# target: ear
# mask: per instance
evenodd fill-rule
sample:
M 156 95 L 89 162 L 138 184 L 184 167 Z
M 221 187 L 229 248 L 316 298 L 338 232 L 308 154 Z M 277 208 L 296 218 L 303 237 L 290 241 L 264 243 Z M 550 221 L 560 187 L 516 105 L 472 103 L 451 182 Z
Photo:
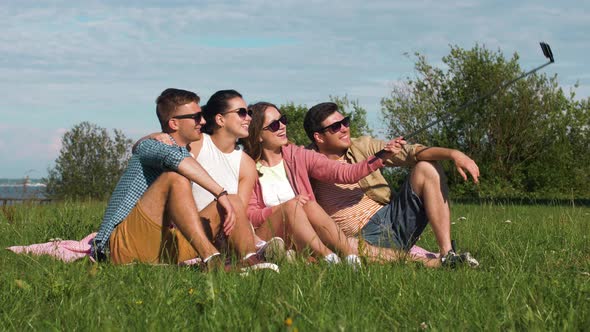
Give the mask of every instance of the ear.
M 216 123 L 219 127 L 224 127 L 225 121 L 225 119 L 223 115 L 221 114 L 216 114 L 214 119 Z
M 314 138 L 314 140 L 316 144 L 319 143 L 323 143 L 324 141 L 323 136 L 322 134 L 318 132 L 314 132 L 313 136 Z
M 176 131 L 177 131 L 179 127 L 178 124 L 178 120 L 173 118 L 172 118 L 168 120 L 168 126 L 171 130 Z

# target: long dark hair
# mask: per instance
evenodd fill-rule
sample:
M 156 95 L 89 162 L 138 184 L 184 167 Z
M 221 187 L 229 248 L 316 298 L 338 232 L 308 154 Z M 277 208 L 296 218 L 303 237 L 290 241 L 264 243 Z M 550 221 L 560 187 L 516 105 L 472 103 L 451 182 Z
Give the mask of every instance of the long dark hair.
M 212 135 L 214 131 L 219 128 L 215 120 L 215 115 L 223 113 L 228 109 L 229 105 L 228 101 L 234 98 L 242 98 L 241 94 L 235 90 L 221 90 L 214 93 L 209 99 L 206 104 L 202 108 L 202 112 L 205 119 L 207 123 L 201 128 L 202 132 Z

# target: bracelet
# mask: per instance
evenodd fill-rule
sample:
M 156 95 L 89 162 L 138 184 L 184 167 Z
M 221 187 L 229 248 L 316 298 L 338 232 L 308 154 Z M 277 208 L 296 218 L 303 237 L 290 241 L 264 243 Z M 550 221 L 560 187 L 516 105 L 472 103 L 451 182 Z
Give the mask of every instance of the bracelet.
M 220 192 L 220 193 L 215 196 L 215 200 L 218 200 L 221 196 L 228 195 L 228 193 L 224 188 L 224 190 Z

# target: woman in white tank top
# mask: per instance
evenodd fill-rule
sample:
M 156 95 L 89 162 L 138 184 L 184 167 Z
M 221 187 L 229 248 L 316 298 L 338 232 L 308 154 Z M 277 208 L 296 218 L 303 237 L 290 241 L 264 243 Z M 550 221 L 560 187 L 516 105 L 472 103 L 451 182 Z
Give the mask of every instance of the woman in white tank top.
M 190 144 L 190 151 L 211 177 L 223 187 L 231 197 L 235 197 L 237 202 L 232 201 L 234 209 L 239 215 L 246 218 L 246 207 L 251 195 L 257 176 L 253 160 L 236 145 L 237 140 L 249 136 L 248 128 L 251 121 L 251 111 L 247 111 L 247 106 L 241 95 L 236 90 L 221 90 L 212 95 L 206 104 L 202 108 L 206 123 L 202 128 L 203 138 Z M 280 257 L 265 257 L 265 242 L 256 237 L 251 226 L 247 223 L 233 230 L 239 234 L 230 239 L 230 245 L 236 246 L 236 242 L 248 243 L 250 252 L 258 250 L 262 259 L 276 260 Z M 217 211 L 217 205 L 212 195 L 200 186 L 193 184 L 193 194 L 198 210 L 212 210 Z M 212 233 L 217 233 L 219 218 L 211 223 Z M 279 250 L 284 251 L 284 245 L 281 241 Z
M 215 145 L 213 139 L 220 140 L 220 135 L 211 136 L 203 132 L 201 140 L 191 144 L 191 152 L 196 159 L 216 182 L 222 186 L 229 194 L 238 194 L 239 175 L 243 152 L 237 149 L 233 149 L 228 153 L 221 150 Z M 198 209 L 202 209 L 214 201 L 215 197 L 210 193 L 201 187 L 193 183 L 193 196 Z
M 253 160 L 237 147 L 237 140 L 248 136 L 248 128 L 251 121 L 251 117 L 246 104 L 241 95 L 233 90 L 222 90 L 213 95 L 203 107 L 203 113 L 206 123 L 202 128 L 203 139 L 190 144 L 190 151 L 214 179 L 219 182 L 230 195 L 239 195 L 244 208 L 247 204 L 257 176 Z M 213 201 L 213 196 L 206 192 L 197 185 L 193 185 L 193 194 L 199 210 L 203 209 Z

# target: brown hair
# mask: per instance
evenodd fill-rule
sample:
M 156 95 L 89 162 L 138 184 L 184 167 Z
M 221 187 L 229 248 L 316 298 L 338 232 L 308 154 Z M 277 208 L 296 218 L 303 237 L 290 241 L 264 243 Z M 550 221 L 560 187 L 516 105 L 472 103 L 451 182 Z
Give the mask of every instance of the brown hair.
M 260 160 L 262 156 L 262 146 L 260 139 L 265 117 L 265 112 L 267 108 L 272 107 L 276 109 L 281 113 L 280 109 L 274 104 L 267 102 L 259 102 L 248 106 L 248 110 L 252 110 L 252 119 L 248 129 L 249 135 L 248 137 L 240 139 L 240 143 L 244 146 L 244 151 L 256 162 Z
M 163 132 L 169 132 L 170 130 L 168 123 L 172 115 L 176 110 L 177 107 L 194 102 L 198 104 L 200 101 L 200 97 L 193 92 L 185 90 L 170 88 L 164 90 L 156 100 L 157 107 L 156 108 L 156 113 Z

